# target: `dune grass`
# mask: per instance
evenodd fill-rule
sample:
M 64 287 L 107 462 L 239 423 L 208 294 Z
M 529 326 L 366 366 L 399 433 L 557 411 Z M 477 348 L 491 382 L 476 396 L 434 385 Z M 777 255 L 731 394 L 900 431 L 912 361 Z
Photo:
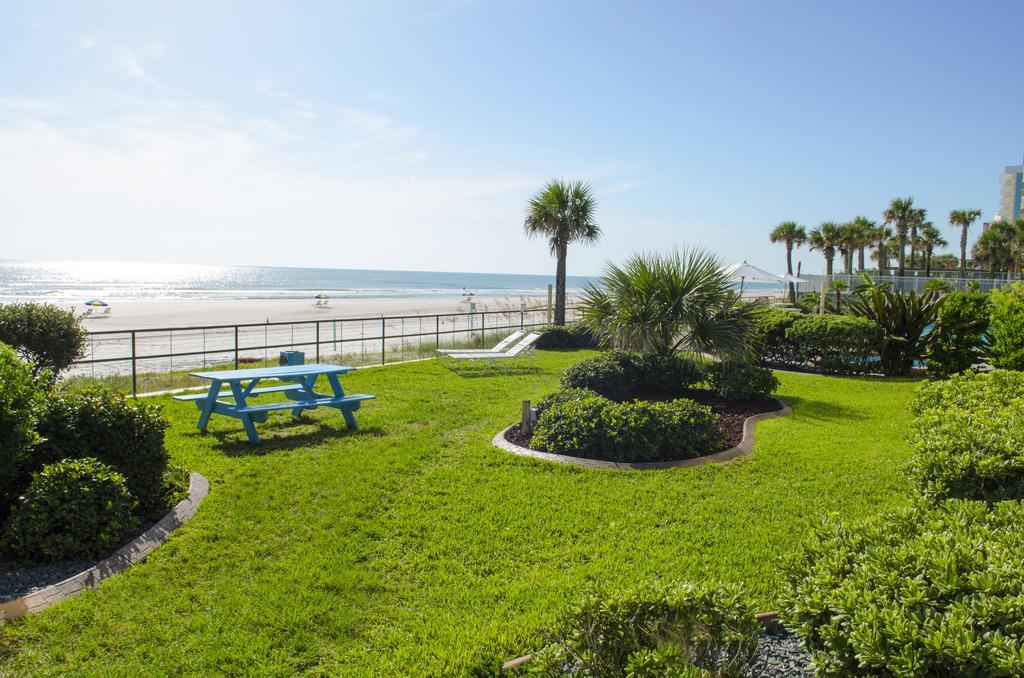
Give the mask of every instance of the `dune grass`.
M 358 413 L 362 432 L 348 433 L 338 413 L 315 411 L 299 423 L 279 414 L 260 427 L 264 445 L 250 447 L 237 421 L 214 417 L 209 436 L 196 434 L 194 406 L 161 398 L 173 423 L 167 438 L 173 460 L 210 477 L 213 489 L 195 517 L 144 563 L 40 614 L 0 628 L 0 673 L 135 675 L 192 674 L 452 675 L 530 650 L 538 630 L 589 581 L 622 584 L 648 578 L 741 581 L 762 609 L 773 609 L 779 589 L 777 559 L 796 548 L 808 524 L 827 511 L 863 517 L 906 503 L 907 482 L 900 470 L 909 455 L 903 439 L 913 382 L 781 374 L 780 396 L 794 406 L 794 415 L 760 423 L 754 455 L 723 465 L 652 472 L 597 471 L 515 457 L 490 447 L 492 434 L 515 419 L 521 398 L 535 399 L 556 387 L 560 372 L 588 352 L 541 352 L 536 374 L 462 379 L 430 361 L 360 371 L 343 379 L 347 390 L 378 395 Z

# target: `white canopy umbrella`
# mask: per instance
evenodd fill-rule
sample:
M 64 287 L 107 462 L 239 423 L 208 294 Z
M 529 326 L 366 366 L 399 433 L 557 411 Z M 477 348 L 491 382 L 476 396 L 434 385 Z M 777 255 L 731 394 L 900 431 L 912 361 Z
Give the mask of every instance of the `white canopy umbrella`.
M 778 274 L 778 279 L 784 283 L 805 283 L 809 281 L 807 280 L 788 273 Z
M 725 273 L 734 279 L 739 278 L 741 282 L 740 293 L 742 295 L 744 283 L 747 278 L 753 281 L 781 282 L 781 280 L 778 275 L 752 265 L 745 261 L 732 264 L 725 269 Z

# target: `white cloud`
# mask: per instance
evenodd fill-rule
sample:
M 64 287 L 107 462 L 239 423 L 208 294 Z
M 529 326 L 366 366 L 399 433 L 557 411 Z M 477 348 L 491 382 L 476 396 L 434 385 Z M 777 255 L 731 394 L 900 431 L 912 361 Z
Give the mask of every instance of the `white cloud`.
M 136 55 L 132 51 L 125 47 L 119 47 L 114 53 L 115 63 L 119 69 L 127 74 L 152 84 L 157 84 L 156 80 L 143 66 Z
M 352 107 L 335 107 L 335 111 L 347 127 L 354 132 L 355 136 L 349 143 L 350 147 L 359 148 L 375 145 L 390 145 L 410 139 L 421 131 L 420 127 L 412 125 L 400 124 L 387 115 L 364 109 Z
M 55 112 L 61 109 L 55 104 L 30 97 L 18 96 L 12 96 L 10 97 L 0 97 L 0 111 L 5 111 L 24 114 L 42 114 Z

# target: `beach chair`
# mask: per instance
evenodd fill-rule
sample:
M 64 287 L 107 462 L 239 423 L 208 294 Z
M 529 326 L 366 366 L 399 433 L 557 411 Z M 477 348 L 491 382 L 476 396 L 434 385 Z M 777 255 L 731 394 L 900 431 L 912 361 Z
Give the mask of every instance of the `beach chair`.
M 455 371 L 459 372 L 478 371 L 482 375 L 494 370 L 512 371 L 525 369 L 536 357 L 531 346 L 542 336 L 538 333 L 531 333 L 522 339 L 511 348 L 503 352 L 484 351 L 450 354 L 446 357 L 448 366 Z
M 498 353 L 503 352 L 521 338 L 525 333 L 517 330 L 496 344 L 493 348 L 487 349 L 482 348 L 478 349 L 436 349 L 437 356 L 444 357 L 459 354 L 482 353 Z
M 112 307 L 108 306 L 107 306 L 104 311 L 102 315 L 106 317 L 110 316 L 112 311 Z

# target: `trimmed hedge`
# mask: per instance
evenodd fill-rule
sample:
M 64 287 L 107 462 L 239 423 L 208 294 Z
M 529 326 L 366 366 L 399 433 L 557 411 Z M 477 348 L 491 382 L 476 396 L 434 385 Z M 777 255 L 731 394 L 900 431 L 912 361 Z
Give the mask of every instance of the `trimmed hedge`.
M 534 330 L 542 333 L 535 343 L 537 349 L 551 350 L 564 349 L 577 349 L 596 348 L 598 344 L 596 339 L 584 325 L 576 323 L 564 326 L 549 326 Z
M 622 462 L 651 461 L 691 458 L 715 452 L 721 449 L 724 441 L 723 434 L 715 425 L 715 417 L 710 408 L 686 399 L 655 403 L 643 401 L 617 403 L 600 396 L 561 400 L 551 404 L 538 419 L 531 444 L 535 449 L 571 456 Z
M 584 388 L 564 388 L 547 395 L 540 400 L 535 407 L 536 415 L 538 418 L 548 409 L 555 404 L 587 399 L 600 396 L 592 390 Z
M 91 390 L 78 393 L 61 392 L 49 398 L 40 412 L 38 430 L 44 438 L 32 455 L 33 471 L 64 458 L 94 457 L 112 466 L 126 478 L 128 488 L 144 511 L 163 510 L 165 489 L 164 474 L 167 468 L 168 458 L 164 445 L 164 434 L 168 425 L 159 406 L 104 390 Z
M 763 308 L 755 314 L 752 330 L 752 342 L 756 348 L 760 362 L 769 364 L 793 366 L 798 365 L 801 361 L 795 346 L 786 337 L 787 330 L 798 320 L 805 316 L 799 312 L 773 308 Z
M 710 389 L 720 396 L 728 400 L 739 401 L 759 400 L 770 397 L 779 386 L 779 381 L 769 369 L 745 361 L 723 361 L 711 365 L 708 369 L 708 381 Z
M 928 372 L 933 375 L 946 376 L 963 372 L 981 361 L 991 310 L 990 295 L 974 291 L 959 291 L 947 294 L 940 310 L 932 335 L 927 357 Z
M 30 363 L 34 378 L 46 369 L 56 376 L 84 354 L 87 336 L 79 318 L 71 311 L 62 309 L 52 304 L 26 303 L 0 304 L 0 342 L 12 346 L 24 360 Z
M 786 340 L 795 347 L 795 357 L 799 362 L 811 365 L 826 373 L 845 374 L 858 374 L 870 372 L 878 367 L 876 348 L 882 330 L 873 322 L 865 318 L 835 315 L 808 315 L 798 319 L 786 331 Z
M 615 593 L 592 589 L 561 613 L 554 630 L 544 635 L 552 641 L 535 653 L 528 667 L 531 674 L 546 676 L 647 676 L 746 675 L 756 652 L 760 627 L 751 601 L 736 587 L 653 584 Z
M 132 513 L 135 501 L 129 492 L 124 477 L 109 466 L 93 458 L 68 459 L 44 467 L 41 471 L 34 474 L 25 494 L 14 507 L 4 538 L 5 546 L 16 556 L 25 560 L 48 561 L 103 555 L 121 544 L 127 531 L 137 525 Z
M 990 506 L 977 502 L 953 500 L 931 509 L 916 508 L 876 518 L 851 528 L 836 520 L 813 529 L 801 555 L 786 565 L 787 583 L 783 595 L 782 618 L 801 634 L 820 672 L 827 675 L 968 676 L 1024 676 L 1024 508 L 1019 502 L 1005 502 Z
M 32 449 L 38 439 L 35 429 L 35 405 L 38 397 L 35 384 L 29 367 L 19 359 L 14 350 L 0 343 L 0 522 L 7 516 L 11 506 L 23 486 L 21 480 Z
M 990 361 L 994 367 L 1016 370 L 1024 370 L 1024 283 L 1016 283 L 1007 287 L 994 290 L 991 295 L 991 345 L 988 351 Z
M 951 498 L 963 498 L 993 501 L 1024 498 L 1024 373 L 998 370 L 987 374 L 964 373 L 946 381 L 927 383 L 920 387 L 913 407 L 914 419 L 910 433 L 910 442 L 913 452 L 909 470 L 911 477 L 923 495 L 933 501 Z
M 664 357 L 617 350 L 613 350 L 582 360 L 565 371 L 561 382 L 562 388 L 587 388 L 613 400 L 622 400 L 652 393 L 671 395 L 678 395 L 704 379 L 704 367 L 694 360 L 678 356 Z

